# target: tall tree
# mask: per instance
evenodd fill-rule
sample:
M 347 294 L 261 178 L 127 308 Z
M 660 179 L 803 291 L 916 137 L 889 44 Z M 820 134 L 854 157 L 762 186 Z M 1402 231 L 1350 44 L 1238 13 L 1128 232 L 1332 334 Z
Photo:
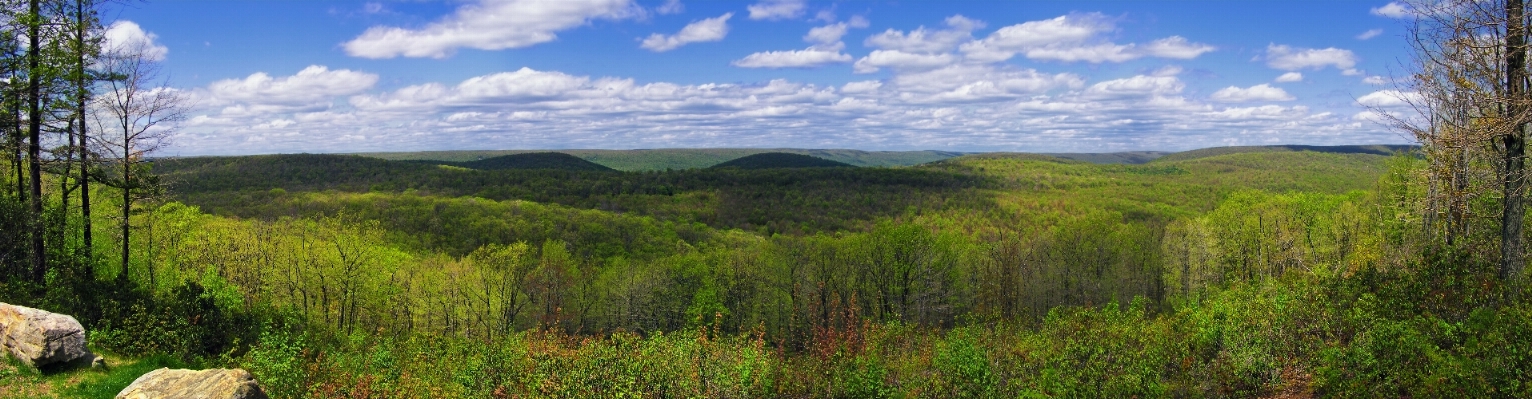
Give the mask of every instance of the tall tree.
M 184 99 L 180 93 L 157 80 L 159 71 L 146 43 L 139 43 L 104 50 L 97 67 L 105 76 L 103 90 L 96 99 L 99 109 L 94 118 L 98 133 L 92 139 L 105 154 L 111 157 L 110 164 L 114 171 L 107 175 L 98 176 L 103 183 L 119 189 L 121 193 L 119 225 L 121 236 L 121 272 L 118 279 L 128 279 L 131 226 L 130 220 L 136 203 L 155 194 L 158 187 L 158 180 L 148 172 L 148 154 L 168 144 L 176 125 L 185 118 Z
M 1505 58 L 1505 81 L 1506 115 L 1511 128 L 1502 135 L 1505 171 L 1504 184 L 1504 201 L 1501 221 L 1502 255 L 1498 275 L 1503 279 L 1518 278 L 1525 263 L 1523 247 L 1523 230 L 1525 207 L 1523 201 L 1525 186 L 1525 157 L 1528 99 L 1526 61 L 1527 55 L 1526 25 L 1523 0 L 1507 0 L 1505 10 L 1506 29 L 1504 54 Z
M 27 85 L 28 155 L 30 178 L 30 189 L 29 196 L 32 226 L 31 247 L 31 254 L 33 277 L 36 282 L 41 283 L 46 272 L 45 265 L 44 237 L 42 225 L 43 203 L 41 187 L 42 176 L 41 167 L 41 135 L 43 114 L 42 67 L 42 52 L 43 16 L 41 12 L 40 0 L 30 0 L 25 22 L 29 44 L 27 51 Z
M 1505 281 L 1519 281 L 1526 261 L 1524 236 L 1527 127 L 1532 117 L 1532 97 L 1528 90 L 1527 51 L 1527 23 L 1523 0 L 1484 1 L 1470 0 L 1422 0 L 1408 2 L 1415 21 L 1411 34 L 1416 70 L 1398 94 L 1418 111 L 1418 116 L 1379 112 L 1397 126 L 1414 134 L 1420 140 L 1432 167 L 1428 170 L 1431 196 L 1428 207 L 1427 228 L 1440 223 L 1446 243 L 1456 245 L 1457 238 L 1473 238 L 1478 231 L 1499 240 L 1498 253 L 1482 253 L 1485 258 L 1498 258 L 1498 276 Z M 1475 208 L 1473 198 L 1488 195 L 1499 196 L 1498 210 Z M 1494 220 L 1498 223 L 1475 228 L 1471 220 Z M 1475 218 L 1474 214 L 1496 212 L 1497 218 Z
M 73 36 L 70 50 L 74 57 L 74 66 L 71 78 L 74 87 L 72 122 L 73 131 L 69 133 L 76 138 L 71 141 L 79 163 L 78 181 L 80 191 L 82 231 L 82 246 L 86 259 L 93 258 L 93 240 L 90 189 L 92 159 L 88 143 L 89 131 L 86 116 L 94 81 L 94 77 L 89 68 L 99 54 L 101 42 L 99 31 L 100 25 L 95 13 L 97 0 L 75 0 L 73 12 Z M 92 275 L 95 268 L 91 268 Z

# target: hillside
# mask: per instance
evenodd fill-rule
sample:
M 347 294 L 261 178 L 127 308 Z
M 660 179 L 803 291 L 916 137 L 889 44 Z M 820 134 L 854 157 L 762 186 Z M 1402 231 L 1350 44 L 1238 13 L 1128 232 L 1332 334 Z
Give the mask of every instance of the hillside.
M 959 156 L 963 153 L 940 151 L 870 151 L 835 149 L 645 149 L 623 150 L 557 150 L 556 152 L 568 154 L 621 171 L 650 171 L 706 168 L 719 163 L 758 153 L 781 152 L 807 155 L 862 167 L 895 166 L 910 166 Z M 538 152 L 533 150 L 467 150 L 461 151 L 392 152 L 352 154 L 391 160 L 424 160 L 454 162 L 466 162 L 505 155 Z
M 1274 145 L 1270 146 L 1244 146 L 1214 147 L 1167 154 L 1153 160 L 1159 162 L 1180 161 L 1236 153 L 1261 152 L 1291 152 L 1304 151 L 1328 153 L 1354 154 L 1391 155 L 1401 152 L 1407 152 L 1418 148 L 1418 146 L 1408 145 L 1351 145 L 1329 146 L 1289 145 Z
M 811 156 L 798 154 L 771 152 L 750 155 L 714 165 L 710 168 L 764 169 L 783 168 L 809 168 L 832 167 L 855 167 L 848 164 Z
M 614 169 L 567 154 L 555 152 L 534 152 L 499 156 L 472 161 L 452 163 L 458 166 L 480 170 L 533 169 L 543 169 L 581 171 L 613 171 Z

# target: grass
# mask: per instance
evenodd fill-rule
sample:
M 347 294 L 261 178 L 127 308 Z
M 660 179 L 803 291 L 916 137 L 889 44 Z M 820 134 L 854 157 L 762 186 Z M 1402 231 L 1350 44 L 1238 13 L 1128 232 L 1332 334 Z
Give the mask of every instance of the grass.
M 113 398 L 136 379 L 153 370 L 165 367 L 174 368 L 188 368 L 187 364 L 169 356 L 159 355 L 138 359 L 128 359 L 109 354 L 101 354 L 107 361 L 108 367 L 104 369 L 80 368 L 42 373 L 8 356 L 0 364 L 0 399 L 58 399 L 81 398 Z

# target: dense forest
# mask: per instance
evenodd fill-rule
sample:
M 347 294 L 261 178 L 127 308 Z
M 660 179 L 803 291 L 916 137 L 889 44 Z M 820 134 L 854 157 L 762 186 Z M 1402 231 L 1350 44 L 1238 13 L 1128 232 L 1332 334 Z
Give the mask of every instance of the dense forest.
M 0 301 L 73 315 L 85 326 L 92 350 L 107 356 L 106 369 L 35 369 L 10 359 L 0 363 L 0 398 L 112 397 L 136 377 L 158 367 L 247 369 L 274 398 L 515 397 L 1532 397 L 1532 306 L 1525 293 L 1523 152 L 1509 132 L 1526 132 L 1524 111 L 1532 101 L 1474 108 L 1476 119 L 1396 120 L 1421 146 L 1229 147 L 1168 154 L 1071 155 L 1074 159 L 1038 154 L 875 154 L 884 158 L 935 157 L 914 166 L 809 167 L 796 163 L 714 168 L 590 167 L 601 162 L 564 154 L 458 160 L 313 154 L 157 159 L 149 156 L 179 117 L 173 90 L 154 90 L 141 53 L 101 48 L 94 1 L 0 1 L 7 40 L 0 40 L 0 116 Z M 636 166 L 717 158 L 722 150 L 600 151 Z M 1422 96 L 1445 108 L 1471 89 L 1507 92 L 1496 76 L 1465 85 L 1477 70 L 1459 70 L 1435 82 L 1459 96 Z

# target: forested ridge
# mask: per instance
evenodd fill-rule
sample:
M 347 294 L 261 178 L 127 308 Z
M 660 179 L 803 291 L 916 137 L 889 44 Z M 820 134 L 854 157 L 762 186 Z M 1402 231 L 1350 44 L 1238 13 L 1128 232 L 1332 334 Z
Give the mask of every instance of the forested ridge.
M 1525 59 L 1469 51 L 1481 47 L 1525 54 L 1525 41 L 1477 42 L 1527 36 L 1519 2 L 1458 2 L 1417 27 L 1420 56 L 1434 65 L 1413 76 L 1427 120 L 1387 115 L 1422 146 L 1216 148 L 1173 154 L 1137 164 L 1098 164 L 1039 154 L 880 153 L 867 156 L 940 160 L 901 167 L 719 169 L 655 167 L 718 158 L 740 150 L 600 152 L 642 171 L 501 168 L 340 155 L 279 155 L 161 159 L 151 157 L 181 118 L 177 91 L 157 87 L 144 52 L 101 48 L 95 1 L 0 1 L 0 144 L 0 301 L 72 315 L 84 325 L 92 350 L 107 357 L 106 369 L 34 368 L 8 357 L 0 365 L 0 398 L 110 397 L 147 370 L 165 367 L 248 369 L 274 398 L 515 397 L 1532 397 L 1532 306 L 1525 291 L 1525 139 L 1532 101 L 1525 86 Z

